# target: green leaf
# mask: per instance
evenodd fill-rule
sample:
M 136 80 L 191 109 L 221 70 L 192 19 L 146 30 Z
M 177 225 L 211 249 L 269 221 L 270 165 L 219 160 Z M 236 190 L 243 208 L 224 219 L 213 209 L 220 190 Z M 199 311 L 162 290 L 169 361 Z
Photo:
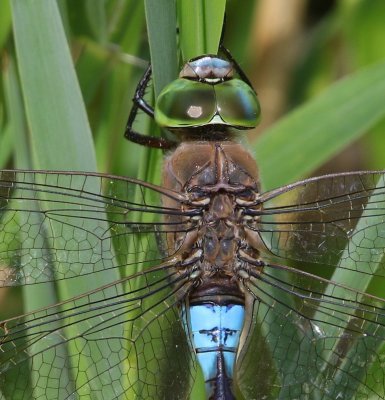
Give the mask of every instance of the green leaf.
M 255 32 L 253 32 L 253 24 L 256 20 L 255 15 L 255 9 L 258 3 L 256 0 L 242 0 L 242 7 L 239 7 L 239 3 L 235 1 L 231 1 L 227 3 L 224 31 L 224 46 L 230 50 L 233 56 L 242 67 L 244 66 L 244 62 L 247 58 L 252 59 L 256 58 L 254 52 L 248 52 L 252 54 L 248 54 L 247 50 L 255 36 Z
M 39 169 L 53 169 L 96 170 L 96 164 L 91 133 L 83 101 L 58 11 L 55 3 L 48 0 L 41 0 L 31 3 L 20 0 L 12 0 L 15 40 L 19 71 L 25 103 L 28 124 L 33 136 L 32 146 L 34 154 L 34 165 Z
M 56 2 L 49 0 L 40 0 L 32 2 L 21 0 L 12 0 L 13 23 L 18 65 L 30 136 L 30 142 L 33 154 L 32 163 L 33 168 L 42 169 L 79 170 L 96 171 L 96 162 L 91 133 L 86 112 Z M 83 343 L 76 345 L 76 340 L 68 343 L 68 352 L 72 355 L 68 371 L 61 371 L 70 380 L 73 371 L 76 386 L 84 390 L 90 385 L 97 391 L 103 384 L 96 379 L 89 380 L 79 370 L 86 370 L 92 375 L 98 376 L 92 358 L 82 356 L 77 349 L 80 344 L 85 354 L 100 351 L 109 353 L 108 343 L 103 341 L 89 342 L 85 348 Z M 104 285 L 119 278 L 118 271 L 109 270 L 102 273 L 93 275 L 92 280 L 86 277 L 74 280 L 60 281 L 56 284 L 60 293 L 60 299 L 73 297 Z M 57 298 L 54 285 L 44 285 L 44 287 L 26 287 L 24 291 L 27 309 L 35 309 L 45 304 L 55 304 Z M 56 241 L 66 233 L 60 230 L 60 225 L 52 224 L 49 228 L 54 233 L 49 243 L 54 249 Z M 47 358 L 60 362 L 59 352 L 65 353 L 65 346 L 63 342 L 59 347 L 47 351 Z M 33 373 L 32 379 L 36 388 L 35 397 L 46 392 L 38 373 Z M 52 368 L 45 386 L 54 388 L 57 383 L 57 369 Z M 67 328 L 75 338 L 78 331 L 84 329 L 85 321 Z M 107 371 L 112 367 L 106 359 L 96 367 Z M 96 222 L 89 219 L 84 227 L 92 231 Z M 102 248 L 89 248 L 91 260 L 93 251 L 100 253 Z M 42 199 L 42 207 L 49 208 L 49 204 Z M 76 185 L 75 181 L 70 180 L 66 185 Z M 49 345 L 41 340 L 42 349 Z M 95 192 L 102 189 L 98 187 L 92 187 Z M 47 341 L 58 339 L 47 337 Z M 34 372 L 39 369 L 36 362 Z M 33 264 L 25 266 L 33 268 Z M 65 260 L 71 263 L 71 259 Z M 70 230 L 70 220 L 68 224 Z
M 178 65 L 177 61 L 176 38 L 176 17 L 175 0 L 165 0 L 161 1 L 155 0 L 145 0 L 145 7 L 149 45 L 150 45 L 151 62 L 153 73 L 153 81 L 155 96 L 157 97 L 164 86 L 173 80 L 177 77 L 177 69 Z
M 85 9 L 91 29 L 99 42 L 104 43 L 107 41 L 107 33 L 105 9 L 105 0 L 85 0 Z
M 4 167 L 7 163 L 9 160 L 13 150 L 13 142 L 14 144 L 13 135 L 13 131 L 10 125 L 8 125 L 4 127 L 3 128 L 0 135 L 0 168 L 4 168 Z
M 180 42 L 181 51 L 183 60 L 186 61 L 204 54 L 217 54 L 219 42 L 221 37 L 226 1 L 224 0 L 216 0 L 208 1 L 202 0 L 192 1 L 178 0 L 178 15 Z
M 1 50 L 6 42 L 7 38 L 11 31 L 11 21 L 12 23 L 10 5 L 8 1 L 6 1 L 1 3 L 0 22 L 0 48 Z
M 367 131 L 385 116 L 385 63 L 381 62 L 360 71 L 336 83 L 316 98 L 312 100 L 288 114 L 265 132 L 254 145 L 257 160 L 260 164 L 260 171 L 264 187 L 268 188 L 277 187 L 281 185 L 303 177 L 321 165 Z

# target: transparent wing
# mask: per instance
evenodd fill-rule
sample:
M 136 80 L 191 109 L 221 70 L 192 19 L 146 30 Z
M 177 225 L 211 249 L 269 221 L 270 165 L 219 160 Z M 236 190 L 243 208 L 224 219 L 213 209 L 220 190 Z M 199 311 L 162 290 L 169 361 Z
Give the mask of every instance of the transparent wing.
M 253 316 L 249 326 L 248 337 L 242 353 L 238 360 L 237 378 L 245 398 L 310 399 L 349 399 L 353 398 L 368 399 L 385 399 L 385 301 L 301 271 L 275 264 L 267 264 L 262 273 L 253 272 L 250 281 L 244 283 L 250 298 L 249 307 Z
M 195 366 L 178 305 L 191 288 L 187 277 L 175 270 L 177 249 L 168 248 L 167 235 L 177 235 L 180 244 L 189 230 L 196 229 L 187 212 L 183 212 L 181 195 L 133 180 L 97 175 L 5 171 L 2 176 L 0 191 L 0 265 L 2 286 L 54 281 L 83 276 L 93 277 L 109 270 L 119 270 L 122 279 L 56 305 L 2 322 L 0 344 L 0 385 L 2 392 L 11 397 L 17 392 L 19 398 L 88 398 L 97 394 L 102 398 L 186 398 L 195 375 Z M 350 398 L 349 393 L 357 393 L 364 399 L 384 397 L 384 301 L 340 284 L 346 282 L 337 273 L 342 270 L 359 277 L 381 275 L 383 248 L 383 175 L 379 173 L 354 173 L 317 178 L 297 183 L 262 195 L 263 209 L 253 208 L 244 212 L 256 218 L 247 219 L 248 229 L 260 235 L 271 255 L 292 260 L 295 267 L 304 268 L 308 262 L 332 268 L 334 282 L 296 269 L 273 263 L 268 254 L 262 271 L 258 260 L 250 268 L 250 279 L 243 282 L 248 296 L 250 325 L 243 335 L 244 347 L 237 364 L 237 380 L 246 398 Z M 165 194 L 175 206 L 163 207 L 161 198 Z M 137 265 L 147 272 L 136 273 Z
M 336 266 L 366 273 L 374 273 L 370 269 L 370 264 L 380 263 L 384 254 L 385 242 L 385 176 L 383 172 L 357 172 L 353 173 L 331 175 L 305 180 L 264 194 L 260 197 L 263 208 L 260 212 L 250 211 L 251 214 L 260 215 L 260 221 L 248 224 L 252 230 L 261 232 L 263 242 L 272 254 L 287 260 L 321 264 L 325 266 Z M 383 265 L 377 272 L 384 270 Z
M 119 267 L 127 275 L 134 273 L 138 266 L 145 267 L 156 265 L 167 253 L 171 258 L 176 249 L 165 249 L 167 245 L 166 235 L 177 232 L 181 235 L 193 227 L 186 212 L 186 223 L 181 221 L 180 195 L 134 180 L 95 174 L 13 171 L 0 171 L 0 286 L 9 286 L 54 281 L 86 275 Z M 175 209 L 162 207 L 161 200 L 162 195 L 170 196 L 174 200 Z M 177 220 L 172 216 L 180 216 Z
M 251 267 L 250 280 L 244 283 L 251 299 L 252 316 L 244 350 L 238 362 L 238 378 L 246 398 L 268 398 L 349 399 L 358 397 L 364 399 L 384 398 L 385 376 L 385 300 L 365 293 L 376 290 L 375 285 L 384 287 L 384 266 L 383 261 L 385 242 L 384 174 L 380 172 L 360 172 L 325 176 L 302 181 L 261 195 L 262 209 L 251 209 L 244 212 L 256 218 L 249 219 L 248 227 L 261 238 L 268 251 L 264 253 L 266 265 Z M 291 268 L 276 263 L 277 259 L 289 259 Z M 260 354 L 258 361 L 252 354 Z M 264 368 L 259 367 L 262 359 Z
M 115 399 L 157 399 L 162 398 L 185 399 L 191 390 L 190 386 L 195 376 L 195 366 L 190 347 L 180 320 L 179 299 L 184 296 L 189 287 L 186 276 L 173 272 L 173 267 L 160 266 L 149 271 L 129 277 L 61 303 L 1 322 L 0 331 L 0 387 L 5 398 L 36 399 L 88 399 L 92 398 Z
M 188 214 L 181 211 L 182 195 L 139 181 L 98 174 L 17 171 L 0 171 L 0 286 L 7 290 L 6 299 L 11 299 L 13 292 L 4 286 L 22 286 L 26 309 L 35 309 L 31 302 L 52 305 L 0 322 L 0 391 L 5 398 L 36 399 L 87 399 L 91 398 L 120 399 L 127 398 L 150 399 L 166 398 L 185 399 L 190 391 L 195 373 L 195 366 L 189 342 L 184 332 L 179 303 L 189 289 L 188 278 L 175 270 L 177 248 L 168 248 L 167 238 L 177 234 L 180 242 L 193 226 Z M 54 282 L 58 295 L 49 298 L 50 282 Z M 162 206 L 162 196 L 169 197 L 168 207 Z M 10 307 L 5 307 L 5 311 L 17 315 L 18 311 L 9 312 Z

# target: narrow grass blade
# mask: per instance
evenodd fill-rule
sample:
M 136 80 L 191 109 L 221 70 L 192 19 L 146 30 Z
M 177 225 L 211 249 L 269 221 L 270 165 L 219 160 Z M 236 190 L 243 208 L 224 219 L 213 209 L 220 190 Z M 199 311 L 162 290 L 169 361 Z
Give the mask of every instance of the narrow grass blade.
M 199 0 L 190 2 L 178 0 L 178 18 L 180 30 L 180 44 L 183 61 L 185 62 L 195 57 L 205 54 L 217 54 L 219 42 L 221 37 L 226 1 L 224 0 L 217 0 L 209 1 Z
M 176 47 L 176 17 L 175 0 L 166 0 L 162 1 L 152 0 L 145 0 L 145 7 L 149 45 L 150 45 L 151 62 L 153 73 L 153 81 L 155 96 L 157 97 L 164 86 L 176 78 L 178 70 L 177 69 L 178 63 Z
M 283 118 L 275 124 L 256 142 L 254 147 L 257 161 L 261 167 L 260 171 L 264 186 L 268 188 L 277 187 L 305 176 L 338 152 L 348 144 L 362 135 L 385 116 L 385 65 L 381 62 L 360 71 L 338 82 L 315 99 L 308 102 Z
M 7 38 L 11 31 L 11 14 L 10 3 L 7 1 L 3 2 L 2 2 L 1 6 L 0 21 L 0 49 L 2 49 L 7 39 Z
M 96 163 L 91 133 L 87 117 L 56 2 L 41 0 L 34 2 L 26 2 L 22 0 L 12 0 L 12 6 L 15 40 L 19 71 L 28 124 L 33 155 L 33 168 L 96 171 Z M 96 391 L 106 384 L 95 379 L 89 382 L 86 375 L 80 374 L 80 370 L 85 370 L 96 374 L 92 354 L 99 351 L 107 355 L 109 350 L 107 342 L 99 340 L 83 346 L 83 357 L 77 350 L 76 341 L 69 342 L 67 350 L 72 355 L 70 370 L 67 375 L 75 381 L 76 387 L 86 391 L 91 386 Z M 60 281 L 58 285 L 61 298 L 68 298 L 100 286 L 119 278 L 119 273 L 110 271 L 94 275 L 92 280 L 79 278 L 72 282 Z M 43 292 L 33 291 L 29 292 L 29 287 L 25 292 L 30 310 L 45 304 L 52 304 L 57 301 L 51 290 L 46 295 L 38 296 Z M 54 236 L 59 241 L 64 237 L 72 235 L 71 230 L 67 233 L 60 231 L 60 227 L 54 224 L 49 228 L 55 232 Z M 84 327 L 85 322 L 70 328 L 68 336 L 76 336 Z M 53 368 L 46 384 L 54 388 L 58 381 Z M 44 387 L 37 376 L 32 376 L 38 391 L 44 393 Z M 95 228 L 91 219 L 84 228 L 91 231 Z M 97 367 L 109 371 L 110 365 L 106 359 L 105 364 Z M 53 348 L 47 357 L 53 357 L 59 349 Z M 102 253 L 102 249 L 91 248 L 90 252 Z M 56 239 L 52 239 L 50 245 L 55 249 Z M 50 206 L 42 198 L 42 207 Z M 102 190 L 96 186 L 88 189 L 96 191 Z M 76 181 L 70 181 L 70 184 L 76 185 Z M 113 389 L 111 384 L 111 395 L 113 395 Z M 57 361 L 61 357 L 57 353 Z M 66 384 L 59 381 L 60 385 Z M 111 376 L 115 375 L 111 370 Z
M 88 20 L 91 28 L 98 42 L 105 43 L 107 40 L 107 24 L 105 10 L 105 4 L 104 0 L 85 0 L 85 7 L 86 15 L 88 16 Z

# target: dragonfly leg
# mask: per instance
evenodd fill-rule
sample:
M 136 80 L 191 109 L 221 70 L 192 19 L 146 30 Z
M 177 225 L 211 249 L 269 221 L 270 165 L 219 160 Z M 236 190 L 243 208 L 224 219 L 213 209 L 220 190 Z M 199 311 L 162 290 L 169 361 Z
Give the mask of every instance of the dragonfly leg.
M 154 110 L 144 99 L 144 95 L 152 74 L 151 64 L 149 65 L 146 70 L 136 89 L 133 101 L 133 105 L 126 126 L 124 137 L 132 142 L 149 147 L 167 149 L 175 147 L 175 142 L 159 137 L 141 134 L 133 129 L 133 125 L 139 109 L 146 113 L 149 117 L 154 118 Z

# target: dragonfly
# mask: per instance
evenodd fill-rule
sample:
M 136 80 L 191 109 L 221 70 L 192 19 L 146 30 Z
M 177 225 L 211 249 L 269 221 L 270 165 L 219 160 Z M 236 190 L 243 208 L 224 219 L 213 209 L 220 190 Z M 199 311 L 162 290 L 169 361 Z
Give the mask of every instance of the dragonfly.
M 257 165 L 250 152 L 239 141 L 244 131 L 257 125 L 261 113 L 258 98 L 245 73 L 226 50 L 223 57 L 205 54 L 186 63 L 177 79 L 164 88 L 153 109 L 143 98 L 152 73 L 150 66 L 138 86 L 126 131 L 128 139 L 139 144 L 166 149 L 161 186 L 135 179 L 95 173 L 7 170 L 0 171 L 0 286 L 20 286 L 43 293 L 42 287 L 51 281 L 63 291 L 79 279 L 92 280 L 95 275 L 118 271 L 120 278 L 94 290 L 86 290 L 61 302 L 0 321 L 0 388 L 5 399 L 189 399 L 196 381 L 204 382 L 205 398 L 219 400 L 242 399 L 384 399 L 385 300 L 366 293 L 373 275 L 381 283 L 384 277 L 385 221 L 385 171 L 341 173 L 312 178 L 264 192 L 260 188 Z M 142 110 L 163 127 L 174 133 L 180 141 L 145 136 L 132 129 L 138 110 Z

